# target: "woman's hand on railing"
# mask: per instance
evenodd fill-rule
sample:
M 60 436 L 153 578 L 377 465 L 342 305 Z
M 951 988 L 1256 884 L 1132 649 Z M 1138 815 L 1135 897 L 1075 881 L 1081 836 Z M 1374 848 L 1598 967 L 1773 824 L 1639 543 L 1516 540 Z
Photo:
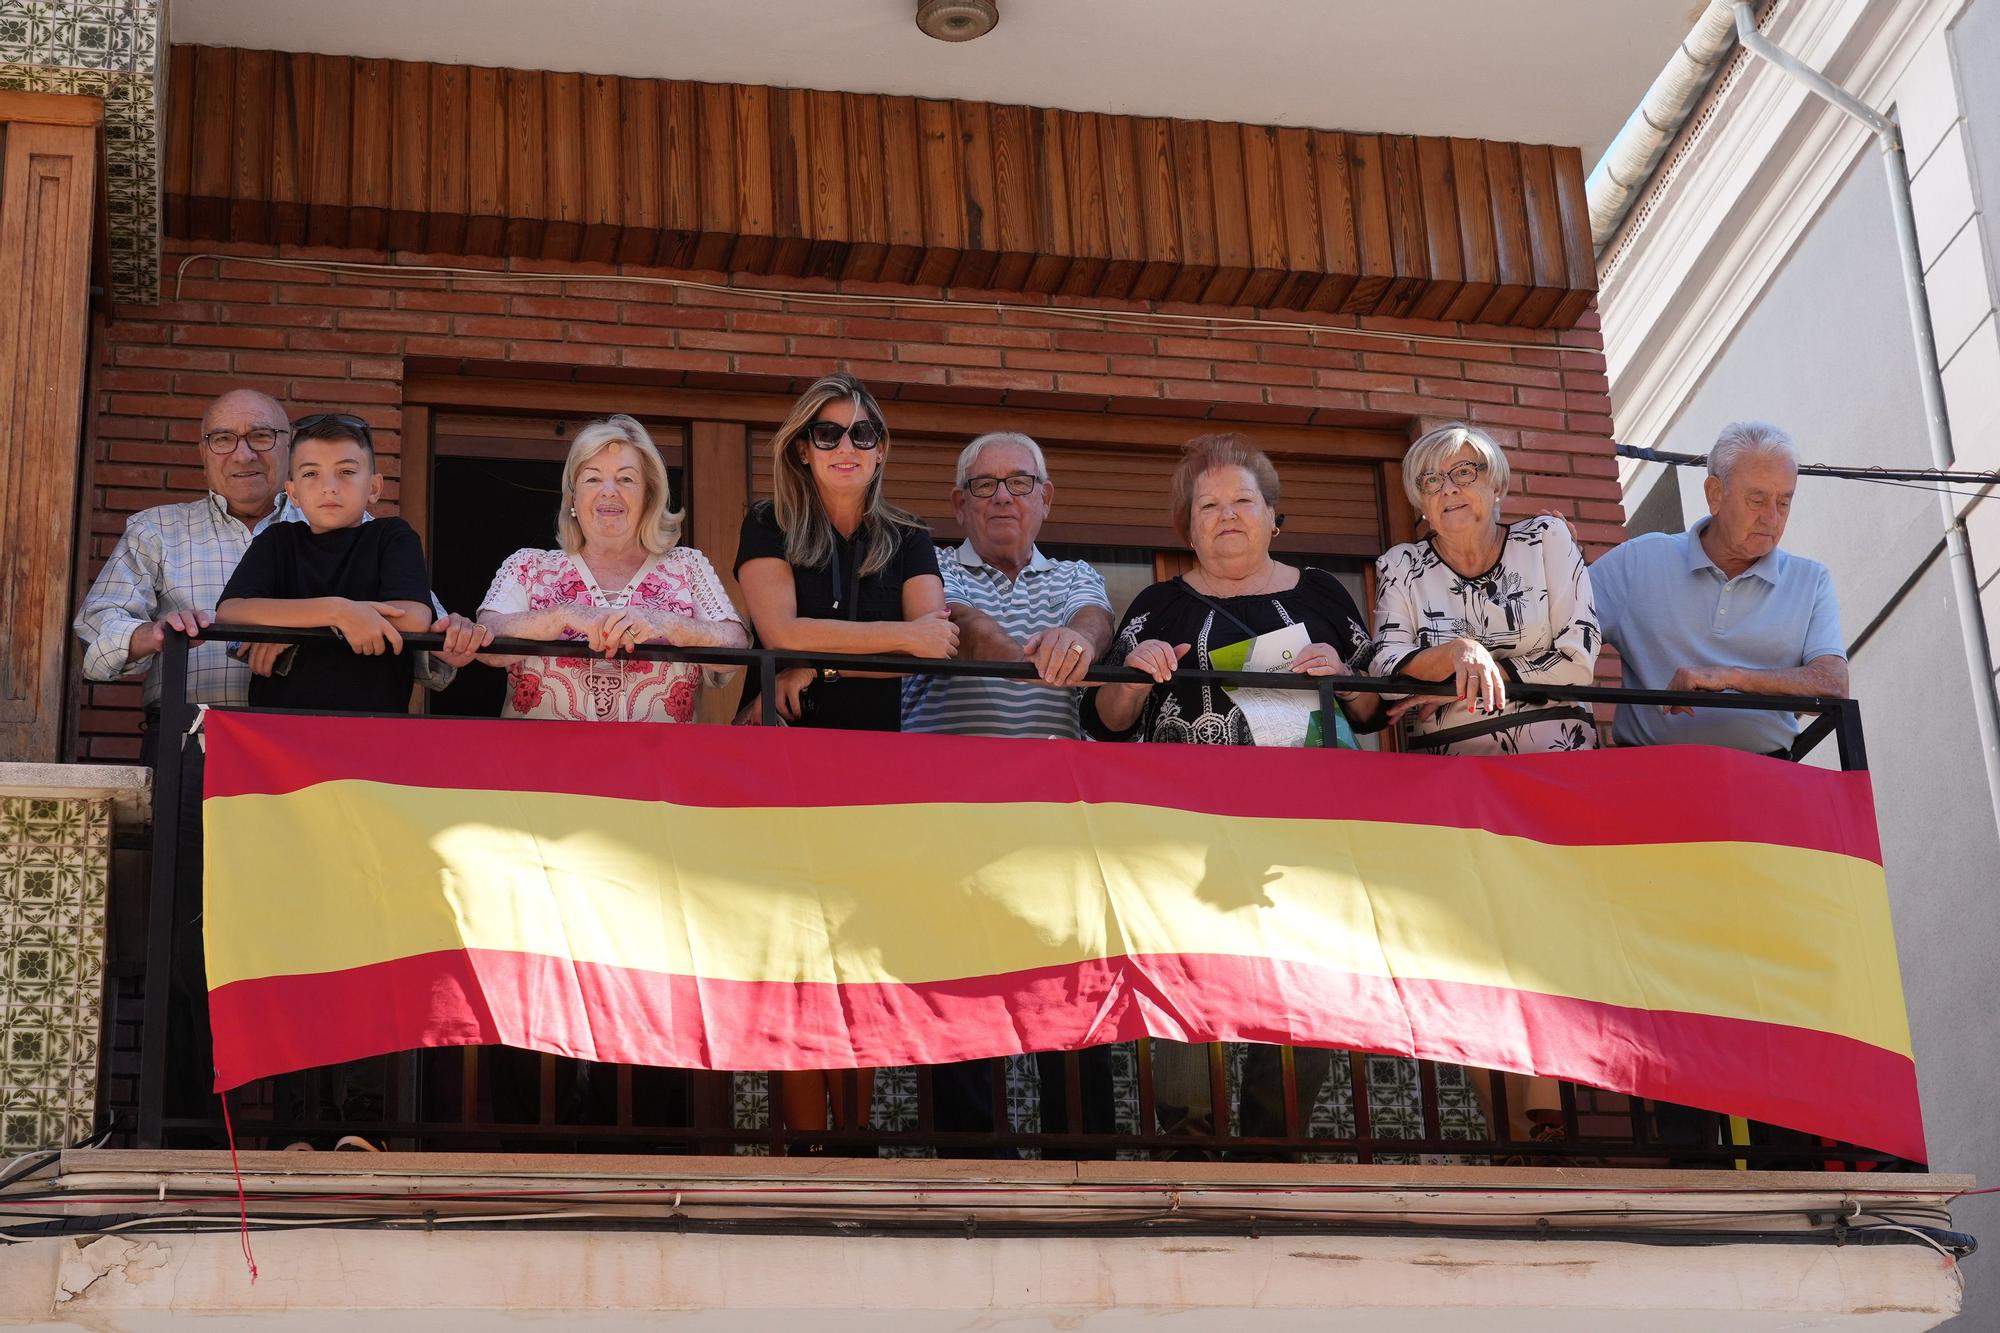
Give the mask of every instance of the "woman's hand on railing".
M 918 658 L 947 659 L 956 655 L 960 637 L 960 628 L 951 621 L 948 611 L 941 610 L 924 614 L 902 623 L 907 654 Z
M 1163 684 L 1170 681 L 1176 668 L 1191 648 L 1190 644 L 1171 645 L 1161 640 L 1148 640 L 1138 643 L 1125 660 L 1124 666 L 1149 675 L 1157 682 Z
M 1412 695 L 1397 701 L 1388 706 L 1388 719 L 1392 723 L 1413 712 L 1419 720 L 1427 721 L 1435 717 L 1453 701 L 1442 696 Z
M 817 680 L 818 673 L 813 668 L 796 667 L 782 669 L 776 673 L 776 706 L 779 716 L 789 723 L 799 722 L 804 710 L 804 691 Z
M 495 638 L 491 629 L 456 613 L 449 613 L 430 626 L 431 631 L 444 634 L 444 646 L 435 653 L 445 664 L 454 668 L 461 668 L 471 663 L 480 651 Z
M 1477 712 L 1499 713 L 1507 704 L 1505 675 L 1487 648 L 1477 640 L 1462 636 L 1446 645 L 1453 670 L 1453 679 L 1458 699 L 1469 704 Z
M 1290 667 L 1291 672 L 1316 676 L 1359 674 L 1352 671 L 1342 655 L 1330 645 L 1322 643 L 1312 643 L 1296 655 Z
M 593 615 L 582 615 L 577 618 L 577 628 L 583 631 L 591 651 L 613 658 L 620 652 L 629 653 L 634 647 L 655 637 L 655 628 L 643 610 L 636 608 L 606 608 Z

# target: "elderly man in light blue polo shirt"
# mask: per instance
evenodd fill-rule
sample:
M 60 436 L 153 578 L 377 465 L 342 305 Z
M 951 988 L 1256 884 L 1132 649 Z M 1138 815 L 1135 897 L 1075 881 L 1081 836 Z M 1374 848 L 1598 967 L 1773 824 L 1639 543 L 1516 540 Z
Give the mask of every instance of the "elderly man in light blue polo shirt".
M 1737 422 L 1724 427 L 1709 455 L 1705 492 L 1711 515 L 1681 535 L 1645 534 L 1617 546 L 1589 567 L 1603 638 L 1618 648 L 1625 665 L 1625 684 L 1636 688 L 1844 697 L 1849 687 L 1848 666 L 1830 574 L 1823 564 L 1779 550 L 1797 483 L 1798 463 L 1792 442 L 1782 430 L 1762 422 Z M 1800 728 L 1796 714 L 1747 710 L 1620 705 L 1613 735 L 1619 745 L 1702 743 L 1773 755 L 1786 755 Z

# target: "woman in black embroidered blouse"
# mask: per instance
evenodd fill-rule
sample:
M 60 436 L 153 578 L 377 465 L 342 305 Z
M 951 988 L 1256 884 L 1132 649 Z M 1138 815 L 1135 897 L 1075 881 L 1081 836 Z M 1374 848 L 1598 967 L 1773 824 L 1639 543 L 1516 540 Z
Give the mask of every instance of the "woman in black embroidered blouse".
M 1304 628 L 1288 669 L 1308 675 L 1360 674 L 1348 666 L 1363 655 L 1370 639 L 1360 612 L 1342 585 L 1327 570 L 1295 568 L 1272 557 L 1270 547 L 1280 525 L 1278 476 L 1268 457 L 1235 434 L 1200 437 L 1191 443 L 1172 481 L 1171 502 L 1175 529 L 1194 550 L 1198 568 L 1186 576 L 1154 584 L 1137 595 L 1127 612 L 1112 650 L 1113 659 L 1153 676 L 1155 685 L 1106 685 L 1086 693 L 1082 715 L 1087 732 L 1098 739 L 1194 744 L 1298 743 L 1289 737 L 1258 736 L 1261 709 L 1246 710 L 1222 687 L 1176 680 L 1173 669 L 1183 661 L 1198 669 L 1220 669 L 1237 658 L 1231 653 L 1219 664 L 1216 651 L 1295 626 Z M 1340 705 L 1358 732 L 1377 729 L 1384 723 L 1376 695 L 1341 693 Z
M 1233 433 L 1192 440 L 1172 480 L 1171 501 L 1175 529 L 1194 550 L 1198 568 L 1186 576 L 1151 585 L 1132 601 L 1113 647 L 1113 658 L 1154 678 L 1154 685 L 1103 685 L 1086 692 L 1081 714 L 1087 732 L 1098 739 L 1210 745 L 1300 744 L 1306 735 L 1297 718 L 1318 705 L 1312 693 L 1237 691 L 1176 679 L 1175 668 L 1183 662 L 1196 669 L 1241 669 L 1245 640 L 1272 644 L 1292 672 L 1311 675 L 1353 675 L 1348 662 L 1364 656 L 1370 639 L 1360 613 L 1342 585 L 1325 570 L 1297 568 L 1274 559 L 1269 548 L 1279 528 L 1279 478 L 1267 456 Z M 1201 1132 L 1214 1115 L 1204 1048 L 1165 1040 L 1154 1042 L 1156 1103 L 1163 1126 Z M 1247 1053 L 1240 1098 L 1242 1132 L 1249 1137 L 1283 1136 L 1286 1120 L 1279 1048 L 1252 1044 Z M 1330 1068 L 1331 1051 L 1297 1047 L 1294 1070 L 1303 1120 Z M 1386 716 L 1376 695 L 1340 693 L 1339 705 L 1357 731 L 1383 726 Z

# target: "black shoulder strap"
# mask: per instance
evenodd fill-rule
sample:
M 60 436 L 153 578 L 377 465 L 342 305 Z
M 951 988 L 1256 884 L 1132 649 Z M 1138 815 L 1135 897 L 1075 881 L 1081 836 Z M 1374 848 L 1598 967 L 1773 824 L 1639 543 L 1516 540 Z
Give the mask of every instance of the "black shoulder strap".
M 1218 601 L 1193 588 L 1186 580 L 1184 576 L 1176 576 L 1175 580 L 1186 593 L 1207 606 L 1216 613 L 1234 625 L 1249 639 L 1256 639 L 1259 635 L 1239 617 Z

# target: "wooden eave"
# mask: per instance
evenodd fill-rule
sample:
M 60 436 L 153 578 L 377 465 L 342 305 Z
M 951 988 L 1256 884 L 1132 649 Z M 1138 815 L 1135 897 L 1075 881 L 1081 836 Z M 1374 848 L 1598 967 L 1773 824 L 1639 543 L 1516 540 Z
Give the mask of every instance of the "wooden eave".
M 1592 301 L 1596 282 L 1579 150 L 1563 147 L 1126 116 L 971 102 L 176 45 L 172 50 L 165 150 L 165 231 L 176 238 L 607 263 L 1070 296 L 1187 302 L 1541 327 L 1569 327 Z

